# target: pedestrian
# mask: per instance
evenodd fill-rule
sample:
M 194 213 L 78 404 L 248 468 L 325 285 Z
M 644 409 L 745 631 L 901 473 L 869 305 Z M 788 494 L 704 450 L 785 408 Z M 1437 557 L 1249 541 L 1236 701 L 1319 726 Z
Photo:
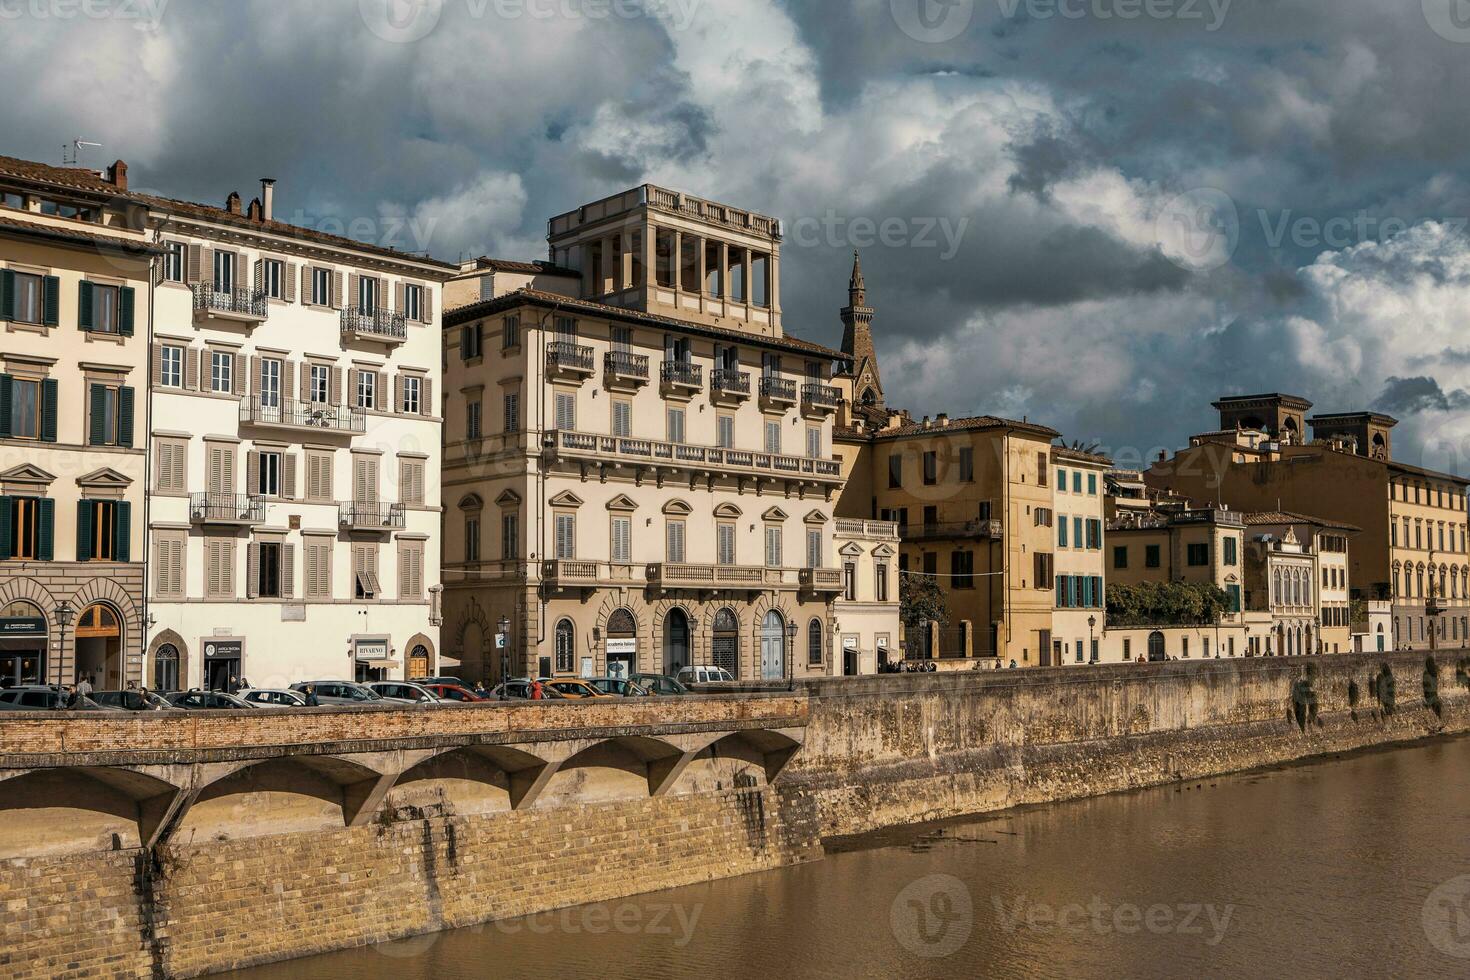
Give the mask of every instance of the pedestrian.
M 78 688 L 67 687 L 66 690 L 66 697 L 64 703 L 65 709 L 76 709 L 81 705 L 83 697 Z
M 531 682 L 531 700 L 544 700 L 544 690 L 541 681 L 534 678 Z
M 490 694 L 483 681 L 477 681 L 473 690 L 473 693 L 483 700 L 490 698 Z
M 84 697 L 90 696 L 93 689 L 91 684 L 87 678 L 83 677 L 76 686 L 75 691 L 77 695 Z
M 320 707 L 320 702 L 317 696 L 315 686 L 311 684 L 307 684 L 305 691 L 305 702 L 307 707 Z

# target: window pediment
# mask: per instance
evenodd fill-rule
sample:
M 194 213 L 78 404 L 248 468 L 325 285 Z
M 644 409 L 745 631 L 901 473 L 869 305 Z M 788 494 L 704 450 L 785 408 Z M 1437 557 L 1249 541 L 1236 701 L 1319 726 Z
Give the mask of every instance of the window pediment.
M 804 523 L 811 525 L 823 525 L 827 523 L 828 517 L 815 509 L 804 518 Z
M 715 508 L 714 515 L 717 518 L 725 518 L 729 519 L 742 517 L 743 513 L 739 507 L 731 503 L 724 503 Z
M 496 505 L 502 508 L 518 507 L 522 502 L 521 496 L 513 490 L 507 489 L 498 496 L 495 501 Z
M 681 500 L 675 500 L 668 502 L 663 508 L 663 513 L 667 515 L 676 516 L 687 516 L 692 513 L 692 509 L 689 504 Z
M 622 512 L 632 512 L 638 510 L 638 505 L 636 501 L 624 494 L 619 494 L 607 503 L 606 507 L 609 511 Z
M 839 549 L 839 554 L 848 558 L 857 558 L 864 554 L 863 548 L 855 542 L 850 542 Z
M 875 557 L 886 559 L 894 556 L 896 552 L 891 546 L 884 544 L 874 549 L 873 553 Z
M 460 510 L 469 511 L 478 511 L 483 509 L 483 501 L 477 494 L 469 494 L 460 500 L 458 505 Z
M 77 478 L 76 482 L 78 486 L 90 489 L 111 489 L 126 488 L 132 484 L 132 480 L 123 474 L 111 468 L 105 467 Z
M 783 522 L 788 520 L 788 515 L 778 507 L 772 507 L 763 514 L 763 520 L 767 522 Z
M 39 486 L 48 485 L 56 480 L 55 476 L 37 466 L 27 463 L 15 467 L 0 474 L 0 481 L 9 484 L 27 484 Z
M 581 507 L 584 503 L 582 499 L 570 491 L 564 491 L 558 494 L 549 501 L 550 505 L 554 507 L 573 508 Z

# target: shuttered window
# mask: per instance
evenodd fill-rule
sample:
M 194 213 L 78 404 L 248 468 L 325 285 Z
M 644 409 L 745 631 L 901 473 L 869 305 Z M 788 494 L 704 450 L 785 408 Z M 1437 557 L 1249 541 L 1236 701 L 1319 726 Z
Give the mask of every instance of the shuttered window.
M 783 529 L 777 525 L 770 525 L 765 528 L 765 564 L 769 567 L 780 567 L 784 564 L 783 553 Z
M 400 541 L 399 545 L 398 560 L 398 592 L 400 600 L 417 601 L 423 598 L 424 586 L 424 575 L 423 571 L 424 553 L 423 543 L 418 541 Z
M 88 424 L 89 446 L 115 446 L 132 447 L 133 438 L 135 394 L 132 387 L 90 384 L 88 388 L 89 394 L 89 419 Z
M 685 441 L 685 427 L 686 417 L 684 409 L 668 409 L 667 414 L 667 442 L 681 444 Z
M 356 599 L 375 599 L 382 593 L 378 577 L 378 546 L 373 543 L 358 543 L 353 545 L 354 595 Z
M 686 562 L 686 522 L 682 520 L 669 520 L 666 524 L 666 562 L 679 564 Z
M 187 465 L 188 443 L 180 439 L 160 438 L 155 441 L 155 488 L 157 492 L 174 494 L 187 492 Z
M 717 418 L 717 444 L 719 448 L 728 449 L 735 448 L 734 427 L 735 420 L 733 416 L 727 415 L 722 415 Z
M 181 532 L 167 531 L 157 533 L 154 540 L 153 555 L 154 596 L 161 599 L 185 599 L 184 578 L 185 573 L 186 535 Z
M 236 598 L 233 576 L 235 556 L 235 540 L 227 538 L 207 538 L 206 543 L 206 598 Z
M 507 560 L 514 560 L 519 558 L 520 552 L 520 533 L 519 514 L 513 512 L 502 515 L 502 559 Z
M 556 559 L 561 560 L 569 560 L 576 558 L 576 519 L 574 514 L 556 514 L 555 519 L 555 537 Z
M 305 571 L 306 577 L 305 598 L 312 600 L 326 600 L 332 598 L 332 574 L 333 546 L 331 540 L 326 538 L 310 537 L 305 541 Z
M 631 436 L 631 424 L 632 406 L 631 402 L 620 400 L 612 401 L 612 434 L 616 437 L 621 437 L 625 438 Z
M 819 427 L 808 427 L 806 431 L 806 453 L 808 457 L 814 459 L 821 458 L 823 454 L 822 449 L 822 429 Z
M 814 568 L 824 567 L 823 531 L 816 529 L 808 529 L 807 534 L 807 567 Z
M 631 539 L 632 521 L 626 517 L 613 517 L 611 521 L 611 551 L 613 563 L 626 564 L 631 563 L 632 559 Z
M 767 453 L 772 454 L 780 454 L 782 440 L 781 423 L 773 421 L 767 421 L 764 428 L 765 434 L 764 446 Z
M 321 502 L 334 500 L 333 456 L 331 452 L 319 450 L 307 450 L 306 456 L 307 476 L 307 500 Z
M 734 565 L 736 561 L 736 525 L 728 523 L 717 524 L 717 562 L 721 565 Z
M 520 415 L 520 392 L 508 392 L 503 397 L 504 432 L 511 433 L 519 431 L 521 426 Z
M 353 487 L 353 501 L 364 503 L 376 503 L 378 499 L 378 483 L 379 469 L 377 457 L 354 456 L 353 461 L 354 482 Z
M 558 392 L 555 397 L 555 427 L 562 431 L 574 431 L 576 427 L 576 400 L 575 395 L 563 392 Z
M 425 498 L 424 481 L 424 461 L 415 459 L 401 459 L 400 464 L 400 499 L 402 503 L 412 506 L 422 506 Z

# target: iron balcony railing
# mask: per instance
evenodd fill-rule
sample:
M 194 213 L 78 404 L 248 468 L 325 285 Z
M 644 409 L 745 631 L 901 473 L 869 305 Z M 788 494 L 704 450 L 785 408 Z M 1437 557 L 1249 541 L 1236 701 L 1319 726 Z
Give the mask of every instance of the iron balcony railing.
M 807 404 L 823 408 L 835 408 L 840 404 L 841 394 L 837 388 L 823 384 L 813 383 L 807 383 L 802 386 L 802 400 Z
M 685 361 L 677 360 L 665 360 L 661 368 L 661 380 L 666 383 L 682 385 L 692 387 L 700 387 L 702 383 L 702 367 Z
M 759 388 L 761 396 L 770 400 L 792 402 L 796 402 L 798 395 L 798 388 L 796 380 L 771 376 L 761 378 Z
M 750 373 L 724 369 L 717 369 L 711 372 L 711 386 L 714 391 L 733 394 L 750 395 Z
M 555 341 L 548 344 L 547 351 L 547 363 L 550 368 L 580 371 L 591 373 L 594 369 L 594 352 L 592 348 L 564 341 Z
M 268 315 L 268 298 L 265 292 L 240 287 L 218 288 L 212 282 L 192 283 L 193 309 L 197 311 L 231 315 L 243 318 L 265 319 Z
M 777 476 L 839 478 L 841 474 L 841 462 L 831 459 L 787 456 L 741 450 L 558 430 L 552 433 L 554 449 L 572 456 L 593 459 L 617 459 L 650 465 L 687 469 L 701 469 L 720 472 L 735 471 L 752 471 L 773 474 Z
M 346 308 L 341 311 L 341 331 L 345 335 L 363 336 L 390 341 L 407 341 L 406 316 L 383 308 L 370 311 L 366 311 L 355 308 Z
M 339 525 L 358 530 L 394 530 L 403 529 L 406 525 L 406 510 L 402 503 L 382 503 L 371 501 L 354 501 L 339 504 Z
M 605 354 L 604 360 L 606 373 L 611 377 L 639 381 L 647 381 L 649 377 L 650 360 L 648 356 L 625 351 L 614 350 Z
M 912 540 L 957 538 L 978 539 L 999 539 L 1002 535 L 1002 522 L 996 519 L 984 520 L 977 520 L 961 522 L 934 522 L 907 526 L 902 532 L 904 536 Z
M 261 524 L 265 519 L 265 500 L 261 497 L 252 495 L 228 493 L 193 493 L 190 499 L 190 515 L 193 523 Z
M 334 405 L 311 402 L 301 402 L 288 399 L 265 399 L 259 396 L 242 398 L 239 415 L 240 422 L 263 425 L 322 430 L 347 433 L 362 433 L 366 431 L 366 417 L 363 412 L 345 405 Z

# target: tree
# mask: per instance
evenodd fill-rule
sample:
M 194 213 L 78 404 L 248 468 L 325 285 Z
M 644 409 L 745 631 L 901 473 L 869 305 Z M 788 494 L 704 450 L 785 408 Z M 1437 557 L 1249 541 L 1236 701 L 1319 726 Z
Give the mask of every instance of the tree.
M 944 595 L 935 576 L 911 573 L 900 574 L 900 615 L 902 623 L 910 632 L 924 627 L 928 622 L 936 622 L 941 627 L 948 625 L 949 618 Z
M 1179 626 L 1197 626 L 1217 623 L 1230 607 L 1230 596 L 1214 584 L 1173 582 L 1150 582 L 1137 585 L 1109 584 L 1107 591 L 1108 620 L 1114 627 Z

